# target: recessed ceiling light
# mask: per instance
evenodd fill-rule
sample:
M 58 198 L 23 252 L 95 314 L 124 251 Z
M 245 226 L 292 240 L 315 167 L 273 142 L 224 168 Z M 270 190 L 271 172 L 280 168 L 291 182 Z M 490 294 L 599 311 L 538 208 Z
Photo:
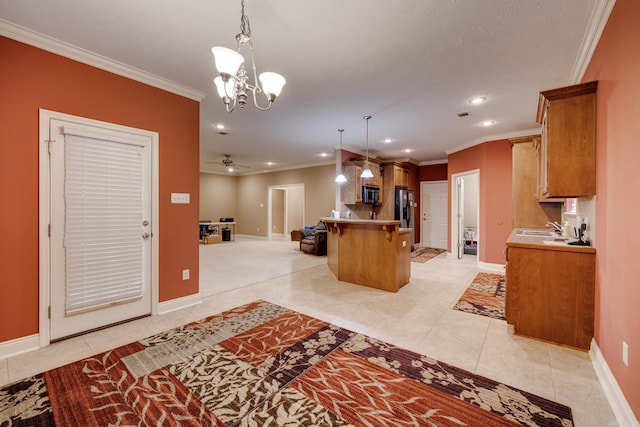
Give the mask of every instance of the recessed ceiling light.
M 322 157 L 326 157 L 330 156 L 330 154 L 323 152 L 324 153 L 320 153 L 319 156 Z
M 215 128 L 221 130 L 226 128 L 226 126 L 224 124 L 220 123 L 214 125 Z
M 473 105 L 476 105 L 484 103 L 487 99 L 486 97 L 476 97 L 469 99 L 469 101 L 468 102 Z
M 264 163 L 267 165 L 270 166 L 274 165 L 274 162 L 269 161 Z
M 383 142 L 387 144 L 391 143 L 394 141 L 390 138 L 385 138 Z
M 494 120 L 487 120 L 480 123 L 480 125 L 484 127 L 488 127 L 492 126 L 497 122 Z
M 402 151 L 405 153 L 411 153 L 413 150 L 414 149 L 408 148 L 407 148 Z

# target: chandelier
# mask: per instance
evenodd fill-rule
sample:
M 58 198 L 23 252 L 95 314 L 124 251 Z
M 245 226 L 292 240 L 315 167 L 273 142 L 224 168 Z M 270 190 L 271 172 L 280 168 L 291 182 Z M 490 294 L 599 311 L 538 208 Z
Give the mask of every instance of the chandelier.
M 238 104 L 243 109 L 247 101 L 248 92 L 252 93 L 254 103 L 257 108 L 263 111 L 269 110 L 275 99 L 280 93 L 286 81 L 282 75 L 272 72 L 263 72 L 258 77 L 253 52 L 249 19 L 245 12 L 245 1 L 241 0 L 241 18 L 240 33 L 236 35 L 237 51 L 228 48 L 216 46 L 212 48 L 216 67 L 220 75 L 214 79 L 218 94 L 222 99 L 228 112 L 232 112 Z M 245 45 L 249 46 L 253 76 L 253 85 L 248 74 L 243 65 L 244 57 L 239 53 Z M 263 108 L 258 104 L 257 93 L 263 92 L 268 101 L 268 105 Z M 261 85 L 257 84 L 259 78 Z

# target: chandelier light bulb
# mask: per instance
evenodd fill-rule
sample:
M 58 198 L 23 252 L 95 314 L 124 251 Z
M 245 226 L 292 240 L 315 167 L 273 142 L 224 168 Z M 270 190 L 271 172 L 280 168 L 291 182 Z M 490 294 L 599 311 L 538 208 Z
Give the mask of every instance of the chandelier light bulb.
M 237 47 L 235 51 L 229 48 L 217 46 L 212 48 L 212 52 L 219 75 L 214 81 L 218 94 L 222 99 L 228 112 L 232 112 L 238 103 L 242 109 L 246 105 L 249 94 L 252 96 L 254 104 L 259 110 L 264 111 L 270 109 L 275 99 L 279 96 L 286 81 L 282 75 L 272 72 L 264 72 L 258 76 L 256 71 L 256 67 L 251 40 L 251 30 L 248 16 L 245 13 L 245 0 L 241 0 L 241 18 L 240 33 L 236 35 Z M 252 79 L 243 65 L 244 58 L 239 52 L 247 45 L 250 52 L 251 66 L 248 70 L 253 72 Z M 261 107 L 258 102 L 257 95 L 262 92 L 268 101 L 267 107 Z

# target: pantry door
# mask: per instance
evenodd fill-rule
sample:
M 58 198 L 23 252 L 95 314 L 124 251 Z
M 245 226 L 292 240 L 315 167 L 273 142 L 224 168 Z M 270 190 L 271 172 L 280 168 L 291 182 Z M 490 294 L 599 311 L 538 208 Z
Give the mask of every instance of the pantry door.
M 48 143 L 50 183 L 50 226 L 49 230 L 50 306 L 50 340 L 60 339 L 151 313 L 152 230 L 151 215 L 153 133 L 104 123 L 87 123 L 82 120 L 50 118 Z

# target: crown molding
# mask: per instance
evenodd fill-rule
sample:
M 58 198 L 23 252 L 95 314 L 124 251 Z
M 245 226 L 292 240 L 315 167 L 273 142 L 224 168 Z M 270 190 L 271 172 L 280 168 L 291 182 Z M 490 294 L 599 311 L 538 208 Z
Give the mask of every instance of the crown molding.
M 15 40 L 62 56 L 142 83 L 200 102 L 207 94 L 202 92 L 125 64 L 48 36 L 20 26 L 0 18 L 0 35 L 10 38 Z
M 577 57 L 570 75 L 570 84 L 576 84 L 580 83 L 589 64 L 600 39 L 615 3 L 615 0 L 596 0 L 587 26 L 587 30 L 584 36 L 579 53 Z
M 472 147 L 486 142 L 499 140 L 520 137 L 528 136 L 534 134 L 541 134 L 541 128 L 534 128 L 525 130 L 509 132 L 498 134 L 494 134 L 475 139 L 467 143 L 461 145 L 449 150 L 445 151 L 448 156 L 452 154 Z
M 423 161 L 419 163 L 419 166 L 438 165 L 441 164 L 448 164 L 448 159 L 439 159 L 441 160 L 437 160 Z

